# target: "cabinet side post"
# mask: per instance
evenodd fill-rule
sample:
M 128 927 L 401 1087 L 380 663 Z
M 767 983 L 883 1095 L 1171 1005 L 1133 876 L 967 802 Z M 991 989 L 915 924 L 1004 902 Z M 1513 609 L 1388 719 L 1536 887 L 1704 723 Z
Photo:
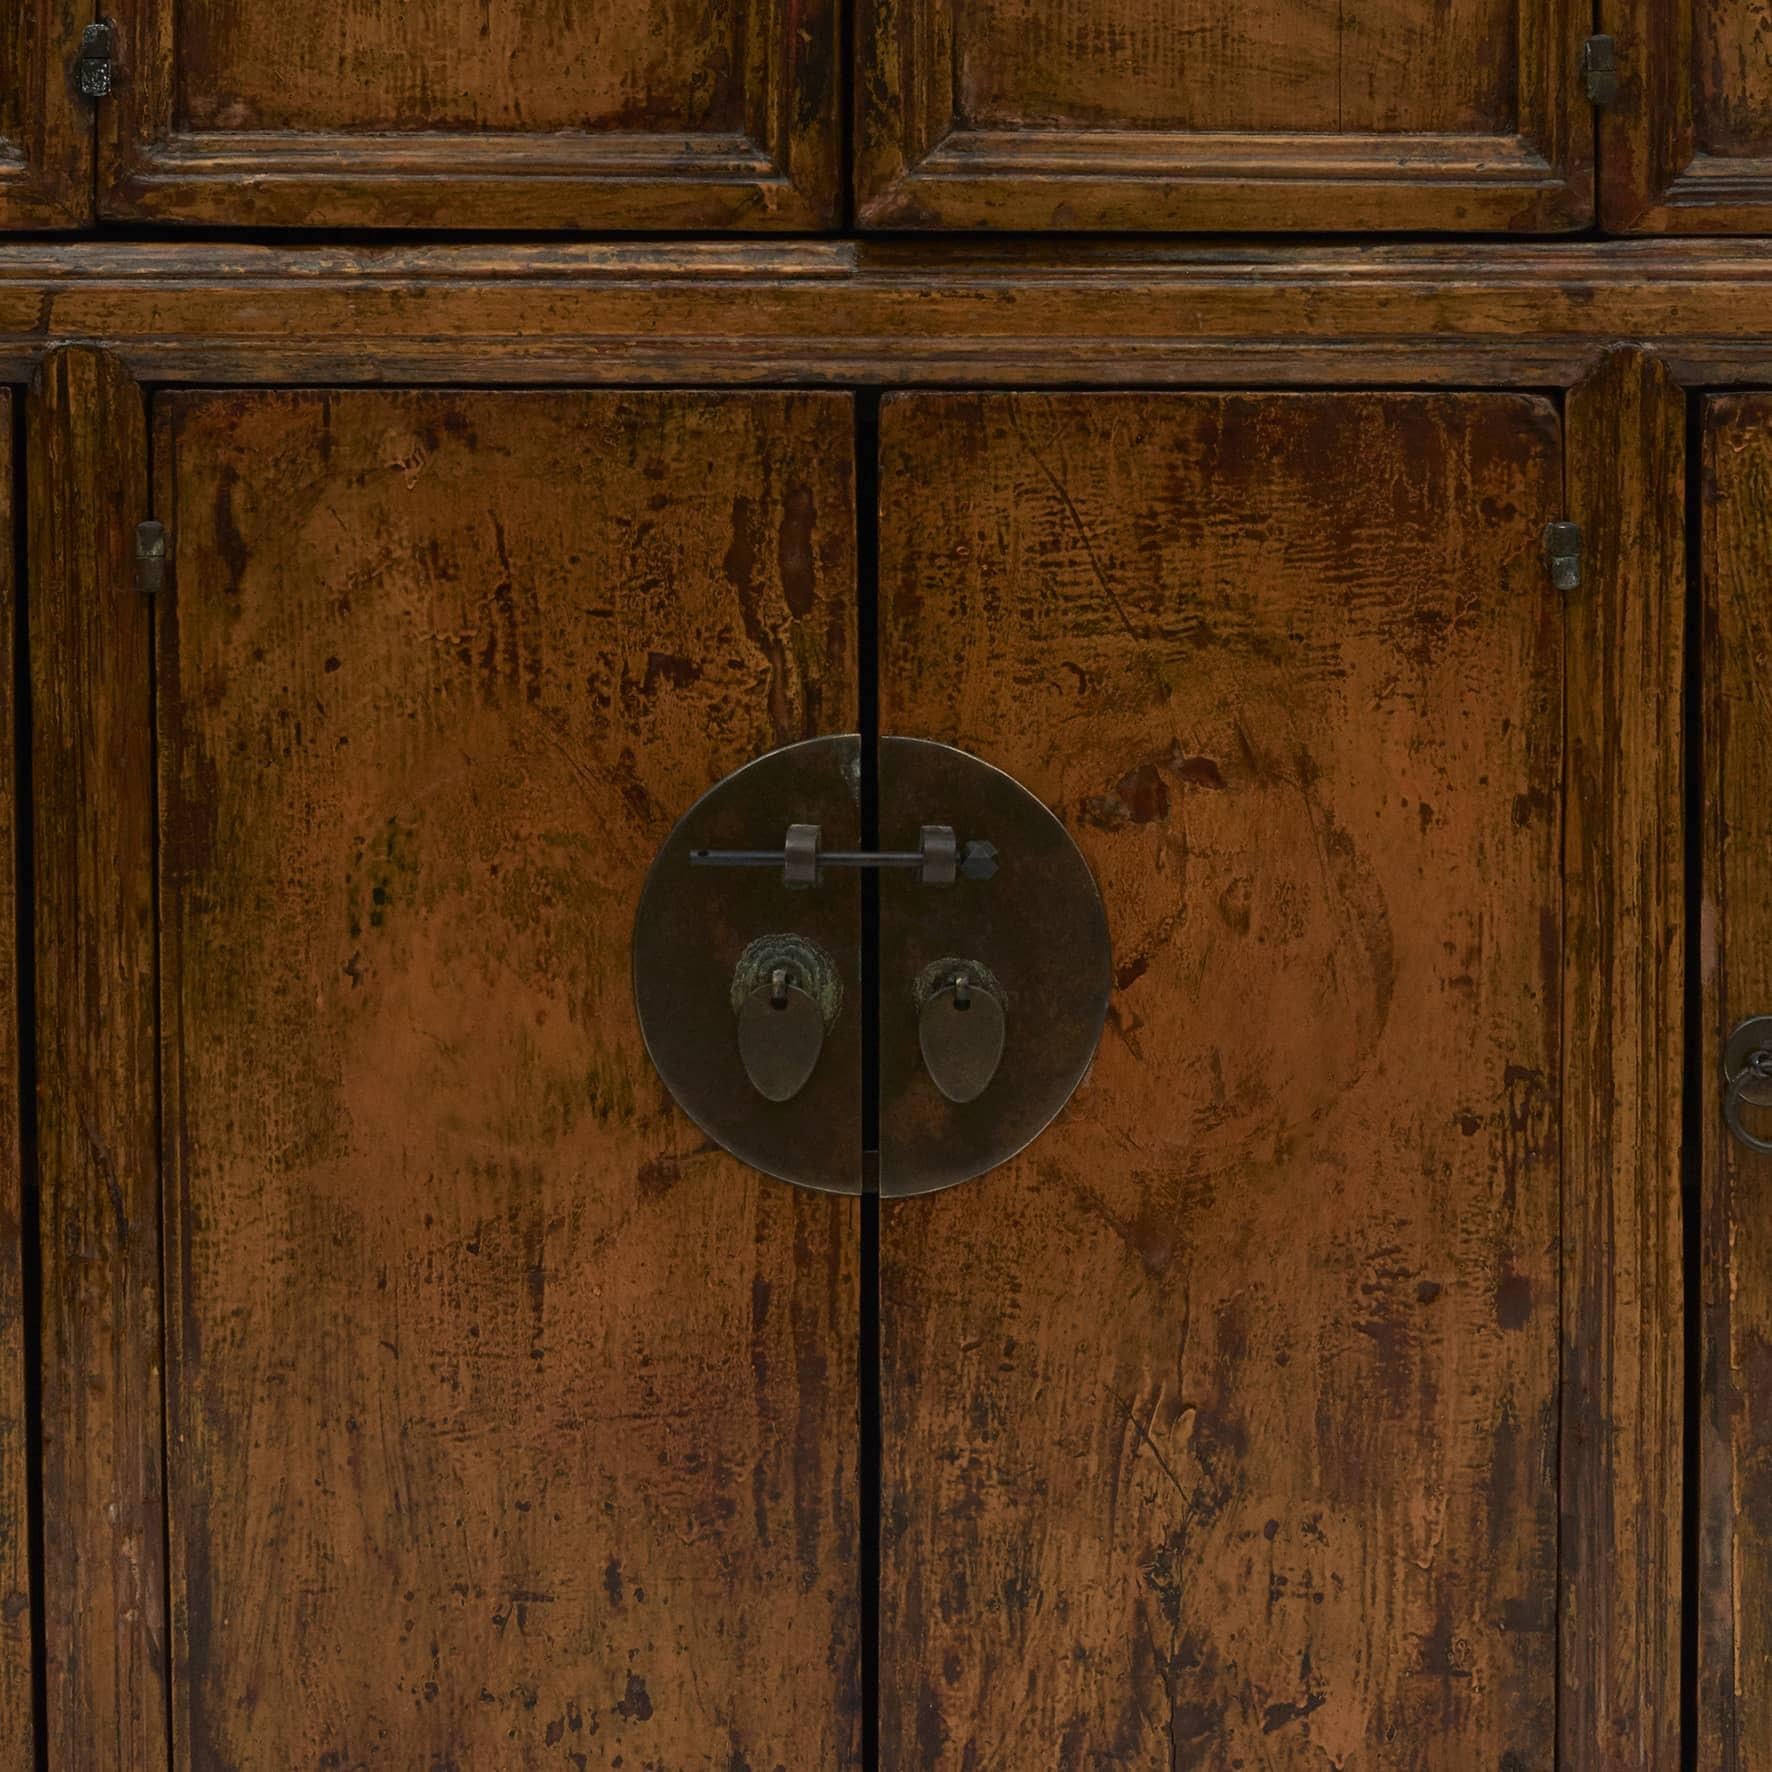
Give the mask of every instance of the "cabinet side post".
M 1685 417 L 1683 396 L 1663 363 L 1643 351 L 1616 350 L 1570 394 L 1568 410 L 1569 515 L 1584 531 L 1583 583 L 1568 602 L 1563 1038 L 1565 1067 L 1561 1455 L 1563 1604 L 1560 1633 L 1560 1764 L 1650 1770 L 1679 1764 L 1682 1529 L 1683 1321 L 1681 1174 L 1685 972 L 1683 686 L 1685 634 Z
M 167 1765 L 160 1225 L 157 1094 L 150 606 L 135 588 L 134 531 L 149 509 L 144 397 L 114 354 L 76 346 L 52 352 L 39 369 L 27 406 L 28 629 L 31 660 L 39 1171 L 43 1310 L 43 1473 L 49 1753 L 57 1772 L 89 1767 L 144 1772 Z

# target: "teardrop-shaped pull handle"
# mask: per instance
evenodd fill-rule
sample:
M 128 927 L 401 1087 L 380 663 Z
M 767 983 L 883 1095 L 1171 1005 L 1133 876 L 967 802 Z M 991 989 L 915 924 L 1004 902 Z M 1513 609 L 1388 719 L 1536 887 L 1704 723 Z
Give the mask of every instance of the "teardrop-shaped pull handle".
M 919 1039 L 925 1066 L 937 1089 L 950 1101 L 962 1105 L 978 1099 L 990 1085 L 1000 1067 L 1006 1043 L 1006 1013 L 1000 991 L 982 968 L 962 964 L 942 967 L 946 979 L 934 979 L 923 998 L 919 1019 Z
M 741 1058 L 751 1083 L 766 1100 L 779 1103 L 791 1100 L 803 1089 L 815 1070 L 825 1039 L 824 1019 L 814 998 L 778 968 L 770 981 L 758 986 L 744 1001 L 738 1017 L 738 1041 Z
M 842 1001 L 842 984 L 828 955 L 814 943 L 793 935 L 763 937 L 746 948 L 733 978 L 732 1001 L 737 1019 L 737 1042 L 741 1061 L 752 1085 L 767 1101 L 782 1103 L 792 1100 L 808 1083 L 817 1065 L 828 1029 L 835 1019 Z

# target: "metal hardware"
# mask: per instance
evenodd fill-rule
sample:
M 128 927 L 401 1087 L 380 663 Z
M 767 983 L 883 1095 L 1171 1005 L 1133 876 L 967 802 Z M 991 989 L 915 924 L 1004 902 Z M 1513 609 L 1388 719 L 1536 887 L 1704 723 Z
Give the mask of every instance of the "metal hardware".
M 997 1074 L 1006 1044 L 1006 1005 L 1002 989 L 993 975 L 979 963 L 955 958 L 938 961 L 919 976 L 913 993 L 919 1004 L 919 1043 L 927 1072 L 941 1094 L 951 1102 L 962 1105 L 979 1099 Z
M 165 527 L 160 521 L 148 520 L 137 525 L 135 552 L 137 566 L 137 589 L 142 595 L 155 596 L 163 591 L 165 580 L 167 547 Z
M 110 96 L 114 88 L 116 36 L 115 26 L 109 21 L 99 21 L 84 27 L 80 49 L 74 68 L 76 90 L 83 97 L 95 100 Z
M 782 850 L 697 850 L 690 855 L 691 866 L 713 868 L 781 868 L 783 883 L 796 889 L 818 885 L 826 869 L 889 870 L 917 870 L 921 884 L 952 886 L 958 878 L 982 881 L 994 876 L 998 868 L 998 853 L 988 841 L 969 841 L 961 848 L 951 826 L 926 825 L 921 828 L 918 848 L 913 851 L 827 851 L 822 848 L 822 831 L 817 824 L 791 824 Z
M 1586 40 L 1583 50 L 1583 70 L 1587 97 L 1592 104 L 1599 107 L 1610 106 L 1617 101 L 1619 87 L 1614 38 L 1607 34 L 1595 34 Z
M 808 741 L 759 757 L 713 787 L 687 811 L 659 850 L 637 905 L 633 939 L 633 984 L 640 1028 L 653 1063 L 677 1103 L 710 1140 L 767 1174 L 818 1190 L 859 1195 L 863 1185 L 861 1017 L 838 1006 L 861 1001 L 861 880 L 857 874 L 833 876 L 819 892 L 787 892 L 779 867 L 726 872 L 693 868 L 689 859 L 696 849 L 735 847 L 761 829 L 783 829 L 789 815 L 815 824 L 840 848 L 860 847 L 860 740 L 849 735 Z M 743 1028 L 746 1001 L 780 969 L 789 970 L 789 991 L 800 988 L 819 1004 L 822 1044 L 791 1102 L 770 1099 L 771 1089 L 785 1087 L 788 1054 L 763 1051 L 772 1038 L 791 1043 L 791 1030 L 764 1035 Z M 799 1037 L 809 1043 L 812 1026 L 796 1004 Z
M 1725 1044 L 1723 1067 L 1725 1089 L 1723 1105 L 1725 1122 L 1735 1138 L 1749 1150 L 1762 1155 L 1772 1155 L 1772 1139 L 1759 1137 L 1748 1130 L 1743 1117 L 1743 1108 L 1772 1108 L 1772 1015 L 1755 1015 L 1740 1022 L 1731 1032 Z
M 1582 582 L 1582 531 L 1579 524 L 1568 521 L 1556 521 L 1547 525 L 1544 534 L 1544 554 L 1554 587 L 1560 591 L 1572 591 L 1579 588 Z
M 879 887 L 880 1192 L 898 1198 L 965 1182 L 1007 1161 L 1039 1135 L 1065 1106 L 1093 1060 L 1109 1002 L 1113 968 L 1106 915 L 1090 868 L 1060 819 L 1033 792 L 981 759 L 938 742 L 887 736 L 879 741 L 879 831 L 890 844 L 936 811 L 960 830 L 986 830 L 1004 858 L 1003 878 L 987 891 L 962 882 L 949 892 L 927 893 L 905 872 L 882 875 Z M 994 1007 L 1001 1017 L 1003 1045 L 994 1055 L 982 1033 L 960 1036 L 978 1045 L 956 1059 L 970 1074 L 958 1079 L 930 1059 L 966 1016 L 990 1016 Z M 929 1004 L 964 972 L 970 988 L 971 1011 Z
M 769 1102 L 784 1103 L 800 1095 L 816 1068 L 829 1027 L 834 1024 L 842 1002 L 842 983 L 830 958 L 813 944 L 790 935 L 761 937 L 747 948 L 735 971 L 731 989 L 741 1061 L 754 1088 Z
M 948 1186 L 997 1166 L 1034 1139 L 1062 1109 L 1089 1066 L 1103 1027 L 1112 976 L 1106 917 L 1089 868 L 1060 820 L 1034 795 L 988 763 L 941 743 L 891 737 L 878 741 L 880 845 L 859 843 L 860 740 L 846 736 L 808 741 L 761 757 L 708 791 L 673 829 L 654 862 L 637 907 L 633 944 L 635 1001 L 646 1046 L 672 1096 L 713 1141 L 769 1175 L 832 1192 L 863 1192 L 862 1028 L 840 1005 L 860 999 L 862 869 L 877 869 L 879 999 L 879 1191 L 902 1197 Z M 780 849 L 742 847 L 752 832 L 786 830 Z M 989 831 L 991 840 L 957 841 L 962 830 Z M 988 889 L 1002 855 L 1006 877 Z

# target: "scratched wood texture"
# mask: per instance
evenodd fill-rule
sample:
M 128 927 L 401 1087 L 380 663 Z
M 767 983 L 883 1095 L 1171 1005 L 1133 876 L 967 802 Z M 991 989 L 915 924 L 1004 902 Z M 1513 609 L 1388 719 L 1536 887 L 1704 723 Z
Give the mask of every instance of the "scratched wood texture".
M 835 225 L 839 191 L 840 89 L 836 0 L 541 0 L 506 7 L 452 0 L 408 0 L 400 6 L 297 0 L 262 8 L 208 0 L 117 0 L 128 74 L 99 113 L 100 211 L 104 216 L 217 224 L 315 227 L 805 229 Z
M 680 811 L 754 753 L 855 722 L 852 419 L 843 395 L 357 392 L 168 395 L 155 405 L 155 506 L 172 531 L 174 586 L 160 609 L 158 655 L 170 1323 L 170 1486 L 177 1766 L 791 1768 L 853 1765 L 858 1748 L 856 1203 L 784 1188 L 726 1158 L 675 1110 L 646 1058 L 630 1004 L 629 927 L 641 878 Z
M 1609 231 L 1760 235 L 1772 230 L 1772 16 L 1763 0 L 1609 0 L 1601 10 L 1602 25 L 1617 39 L 1620 76 L 1618 100 L 1600 113 L 1602 220 Z
M 1564 1027 L 1581 1032 L 1565 1050 L 1563 1259 L 1561 1765 L 1653 1772 L 1681 1764 L 1681 1613 L 1685 1407 L 1682 1162 L 1685 1037 L 1684 661 L 1686 633 L 1686 401 L 1664 365 L 1641 349 L 1620 348 L 1573 391 L 1568 404 L 1569 516 L 1583 527 L 1583 584 L 1568 596 L 1567 769 L 1564 792 L 1565 920 Z
M 77 346 L 50 354 L 33 384 L 26 411 L 28 640 L 30 653 L 39 1229 L 42 1311 L 42 1462 L 48 1762 L 60 1772 L 160 1772 L 166 1765 L 166 1707 L 159 1118 L 157 1101 L 151 610 L 133 589 L 135 529 L 150 507 L 144 396 L 115 355 Z
M 90 110 L 76 98 L 67 72 L 79 49 L 81 31 L 96 15 L 77 0 L 13 0 L 0 24 L 0 228 L 65 228 L 88 223 L 92 216 L 93 131 Z
M 1321 230 L 1416 229 L 1553 232 L 1581 227 L 1592 215 L 1593 122 L 1574 62 L 1592 19 L 1578 0 L 1038 0 L 860 0 L 856 172 L 860 221 L 879 228 Z
M 1722 1772 L 1749 1772 L 1772 1761 L 1772 1215 L 1767 1211 L 1772 1161 L 1736 1146 L 1723 1125 L 1717 1094 L 1724 1035 L 1738 1020 L 1772 1010 L 1772 807 L 1765 788 L 1772 765 L 1772 711 L 1766 680 L 1772 630 L 1764 589 L 1772 562 L 1772 398 L 1745 394 L 1706 401 L 1703 420 L 1702 690 L 1705 823 L 1701 905 L 1703 1142 L 1701 1283 L 1703 1384 L 1700 1443 L 1700 1765 Z M 1768 1136 L 1768 1115 L 1749 1115 L 1760 1135 Z
M 0 721 L 0 1473 L 0 1763 L 23 1768 L 31 1763 L 34 1714 L 27 1480 L 26 1338 L 22 1267 L 25 1206 L 19 1111 L 19 976 L 14 938 L 17 911 L 14 731 L 10 698 Z M 13 404 L 9 393 L 0 392 L 0 682 L 13 682 L 15 609 L 13 575 L 14 522 L 12 504 Z
M 1543 1768 L 1553 1763 L 1556 1692 L 1562 613 L 1540 553 L 1563 496 L 1559 413 L 1546 399 L 1508 395 L 993 396 L 893 396 L 882 412 L 881 728 L 955 741 L 1012 772 L 1065 818 L 1099 877 L 1111 922 L 1118 978 L 1101 1053 L 1066 1115 L 1020 1160 L 948 1194 L 882 1207 L 883 1394 L 882 1765 L 897 1768 L 1275 1767 Z
M 1514 41 L 1520 0 L 1453 0 L 1430 6 L 1415 0 L 1102 0 L 1067 0 L 1057 7 L 1034 0 L 961 0 L 953 9 L 960 43 L 958 115 L 973 127 L 1015 128 L 1032 124 L 1183 129 L 1307 131 L 1327 135 L 1360 131 L 1476 133 L 1506 130 L 1513 122 Z

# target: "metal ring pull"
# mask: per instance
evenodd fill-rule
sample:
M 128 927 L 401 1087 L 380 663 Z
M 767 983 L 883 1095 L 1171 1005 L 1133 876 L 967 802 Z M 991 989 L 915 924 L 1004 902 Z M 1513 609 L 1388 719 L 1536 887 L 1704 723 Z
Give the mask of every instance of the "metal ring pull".
M 1744 1107 L 1772 1107 L 1772 1016 L 1750 1017 L 1737 1025 L 1726 1042 L 1723 1067 L 1726 1086 L 1723 1107 L 1725 1121 L 1732 1135 L 1746 1148 L 1758 1154 L 1772 1156 L 1772 1139 L 1759 1137 L 1748 1130 L 1743 1117 Z

